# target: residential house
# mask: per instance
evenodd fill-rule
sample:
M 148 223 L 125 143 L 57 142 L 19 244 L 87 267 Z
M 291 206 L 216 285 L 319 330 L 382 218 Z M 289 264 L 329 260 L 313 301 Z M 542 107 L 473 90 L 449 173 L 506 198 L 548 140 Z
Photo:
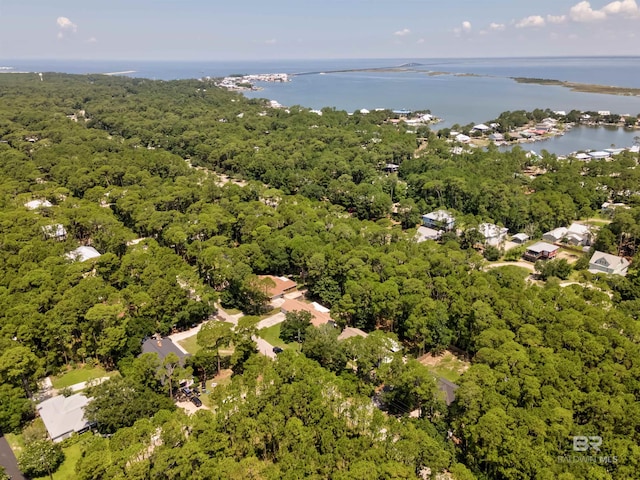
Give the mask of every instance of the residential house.
M 53 205 L 52 203 L 47 200 L 36 199 L 28 202 L 24 204 L 25 207 L 30 210 L 35 210 L 44 207 L 52 207 Z
M 479 125 L 475 125 L 472 129 L 472 131 L 478 131 L 483 133 L 490 130 L 490 127 L 484 124 L 477 124 Z
M 383 170 L 388 173 L 397 173 L 399 169 L 399 165 L 391 163 L 387 163 L 383 169 Z
M 297 288 L 297 283 L 287 277 L 281 276 L 262 275 L 258 278 L 263 279 L 267 278 L 274 282 L 275 286 L 268 288 L 266 293 L 269 297 L 271 301 L 281 298 L 287 293 L 294 292 Z
M 461 133 L 457 135 L 456 134 L 455 139 L 456 141 L 462 143 L 469 143 L 471 139 L 470 137 Z
M 577 223 L 572 223 L 568 228 L 564 227 L 560 227 L 548 232 L 543 235 L 542 239 L 547 242 L 556 243 L 563 242 L 571 245 L 580 246 L 587 246 L 591 244 L 591 238 L 592 236 L 589 227 L 585 225 Z
M 443 230 L 437 230 L 423 226 L 419 226 L 415 238 L 417 243 L 423 242 L 427 240 L 438 240 L 442 236 Z
M 513 236 L 511 240 L 515 243 L 522 244 L 523 244 L 531 238 L 527 234 L 523 233 L 519 233 L 514 235 Z
M 484 238 L 485 245 L 498 246 L 505 241 L 508 230 L 507 228 L 496 226 L 498 225 L 487 223 L 483 223 L 478 226 L 478 230 Z
M 184 364 L 184 361 L 188 355 L 177 346 L 173 342 L 170 338 L 157 336 L 146 339 L 142 344 L 142 354 L 147 353 L 156 353 L 161 363 L 170 353 L 174 353 L 178 358 L 181 364 Z
M 42 229 L 45 240 L 48 239 L 54 239 L 60 241 L 66 240 L 67 236 L 67 232 L 62 224 L 54 224 L 50 225 L 42 226 Z
M 542 240 L 553 243 L 558 243 L 563 240 L 563 239 L 567 233 L 568 229 L 565 227 L 560 227 L 545 233 L 542 237 Z
M 305 311 L 311 313 L 312 317 L 311 322 L 313 326 L 318 327 L 324 324 L 328 324 L 335 325 L 335 321 L 331 318 L 329 309 L 315 302 L 310 303 L 306 303 L 297 298 L 295 299 L 286 299 L 281 306 L 281 311 L 286 314 L 286 313 L 296 311 Z
M 504 141 L 504 135 L 500 133 L 493 133 L 488 136 L 488 139 L 493 141 L 496 142 Z
M 603 273 L 626 276 L 630 262 L 625 258 L 602 252 L 595 251 L 589 262 L 589 271 L 593 273 Z
M 60 442 L 69 437 L 74 433 L 81 433 L 90 429 L 92 425 L 84 418 L 84 410 L 90 399 L 80 393 L 68 396 L 60 395 L 47 399 L 38 405 L 37 409 L 51 440 L 56 443 Z
M 454 229 L 455 225 L 455 218 L 445 210 L 438 210 L 429 213 L 422 216 L 422 222 L 425 227 L 428 227 L 433 229 L 449 231 Z
M 594 151 L 592 152 L 588 152 L 590 159 L 597 159 L 595 160 L 608 158 L 612 155 L 609 152 L 605 151 Z
M 351 327 L 345 327 L 344 329 L 338 337 L 338 341 L 346 340 L 347 339 L 353 337 L 359 336 L 364 338 L 368 337 L 368 334 L 362 330 L 357 328 Z
M 90 259 L 100 257 L 101 255 L 96 249 L 90 246 L 81 246 L 76 249 L 66 254 L 65 257 L 70 260 L 75 261 L 83 262 Z
M 576 223 L 572 223 L 568 228 L 567 232 L 565 236 L 565 242 L 571 245 L 589 246 L 591 243 L 592 235 L 590 230 L 588 226 L 582 224 Z
M 528 247 L 525 252 L 523 256 L 524 259 L 533 262 L 540 260 L 545 260 L 555 258 L 560 247 L 544 242 L 537 242 L 537 243 Z

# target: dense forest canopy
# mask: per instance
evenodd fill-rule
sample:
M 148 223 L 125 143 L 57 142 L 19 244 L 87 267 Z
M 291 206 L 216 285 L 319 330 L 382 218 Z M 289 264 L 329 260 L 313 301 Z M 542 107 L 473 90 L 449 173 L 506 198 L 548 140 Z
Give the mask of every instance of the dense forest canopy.
M 168 82 L 95 75 L 0 74 L 0 430 L 17 430 L 34 415 L 30 399 L 42 377 L 73 364 L 98 363 L 124 376 L 95 393 L 96 398 L 124 391 L 148 401 L 125 422 L 110 424 L 112 438 L 95 437 L 85 446 L 77 468 L 78 478 L 325 478 L 354 479 L 437 478 L 525 479 L 632 478 L 640 471 L 640 327 L 640 277 L 633 261 L 629 276 L 603 280 L 583 271 L 580 278 L 592 286 L 561 285 L 556 279 L 530 284 L 514 266 L 487 270 L 470 232 L 487 220 L 534 236 L 577 219 L 595 216 L 606 199 L 629 205 L 599 231 L 598 250 L 634 256 L 640 237 L 637 155 L 626 152 L 609 161 L 561 161 L 545 152 L 540 160 L 517 148 L 503 154 L 492 147 L 452 155 L 451 144 L 426 129 L 415 134 L 405 125 L 386 122 L 392 112 L 348 113 L 325 107 L 321 116 L 302 107 L 274 108 L 265 100 L 250 100 L 198 79 Z M 186 328 L 210 318 L 219 303 L 258 316 L 266 300 L 259 275 L 289 275 L 307 288 L 310 297 L 329 307 L 340 327 L 357 327 L 375 334 L 339 344 L 331 330 L 309 331 L 298 355 L 287 351 L 273 362 L 255 354 L 249 320 L 234 335 L 233 341 L 244 350 L 233 358 L 234 382 L 215 391 L 213 410 L 188 417 L 165 401 L 178 366 L 138 357 L 143 338 Z M 452 347 L 468 353 L 472 366 L 461 376 L 454 404 L 447 406 L 437 391 L 433 377 L 411 357 Z M 464 233 L 418 244 L 413 237 L 421 215 L 437 208 L 450 209 Z M 601 454 L 617 460 L 574 463 L 558 460 L 572 455 L 573 436 L 602 436 Z M 87 262 L 69 260 L 65 255 L 80 246 L 92 246 L 102 255 Z M 198 373 L 212 363 L 213 347 L 188 366 Z M 385 359 L 387 338 L 397 338 L 405 349 Z M 46 235 L 51 225 L 63 225 L 65 236 Z M 401 164 L 398 175 L 382 172 L 387 163 Z M 523 172 L 532 165 L 545 172 L 532 179 Z M 370 397 L 379 394 L 385 410 L 376 409 Z M 33 199 L 43 202 L 35 209 L 24 207 Z M 163 367 L 163 382 L 154 376 Z

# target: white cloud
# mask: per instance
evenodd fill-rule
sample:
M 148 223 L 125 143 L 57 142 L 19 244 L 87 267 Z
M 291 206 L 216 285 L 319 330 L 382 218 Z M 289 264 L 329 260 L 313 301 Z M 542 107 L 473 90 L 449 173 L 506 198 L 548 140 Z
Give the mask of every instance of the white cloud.
M 264 42 L 265 44 L 269 45 L 273 45 L 277 43 L 277 41 L 274 37 L 273 39 L 269 39 Z
M 582 1 L 570 8 L 569 16 L 572 20 L 576 22 L 590 22 L 602 20 L 606 19 L 606 12 L 598 10 L 593 10 L 589 2 L 587 1 Z
M 471 23 L 468 21 L 463 21 L 462 24 L 462 30 L 466 32 L 470 32 L 472 27 L 471 28 Z
M 97 41 L 96 37 L 90 37 L 87 41 L 87 43 L 97 43 Z
M 410 34 L 411 32 L 408 28 L 404 28 L 404 29 L 394 32 L 394 35 L 397 36 L 405 36 Z
M 545 19 L 541 16 L 537 15 L 533 15 L 522 19 L 516 23 L 515 28 L 532 28 L 543 27 L 545 24 Z
M 416 43 L 419 44 L 423 44 L 425 43 L 425 39 L 423 38 L 419 38 L 421 39 L 418 39 Z
M 566 15 L 548 15 L 547 14 L 546 19 L 548 23 L 557 24 L 565 23 L 567 19 Z
M 489 25 L 489 29 L 495 31 L 501 31 L 505 29 L 505 26 L 506 25 L 493 22 Z
M 77 31 L 77 25 L 73 23 L 70 19 L 66 17 L 61 16 L 57 18 L 56 22 L 60 29 L 75 32 Z
M 640 10 L 635 0 L 624 0 L 620 1 L 615 1 L 608 4 L 602 8 L 603 13 L 614 15 L 618 15 L 618 14 L 630 17 L 636 17 L 640 14 Z

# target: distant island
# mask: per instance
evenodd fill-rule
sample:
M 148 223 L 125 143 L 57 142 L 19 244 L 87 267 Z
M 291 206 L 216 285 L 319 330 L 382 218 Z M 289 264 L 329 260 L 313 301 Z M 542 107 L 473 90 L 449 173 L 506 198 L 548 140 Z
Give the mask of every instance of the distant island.
M 622 87 L 580 83 L 556 80 L 552 79 L 546 79 L 523 77 L 508 77 L 519 83 L 560 86 L 569 88 L 573 91 L 588 93 L 596 93 L 629 96 L 640 96 L 640 88 Z

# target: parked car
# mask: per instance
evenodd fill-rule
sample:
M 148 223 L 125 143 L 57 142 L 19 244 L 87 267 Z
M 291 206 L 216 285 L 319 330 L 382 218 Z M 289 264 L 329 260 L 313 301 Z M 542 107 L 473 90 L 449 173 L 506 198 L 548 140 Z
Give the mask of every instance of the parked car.
M 283 352 L 283 350 L 282 348 L 278 346 L 274 346 L 273 348 L 273 352 L 276 354 L 278 354 L 282 352 Z
M 197 407 L 201 407 L 202 406 L 202 402 L 198 397 L 194 396 L 190 398 L 191 402 Z

